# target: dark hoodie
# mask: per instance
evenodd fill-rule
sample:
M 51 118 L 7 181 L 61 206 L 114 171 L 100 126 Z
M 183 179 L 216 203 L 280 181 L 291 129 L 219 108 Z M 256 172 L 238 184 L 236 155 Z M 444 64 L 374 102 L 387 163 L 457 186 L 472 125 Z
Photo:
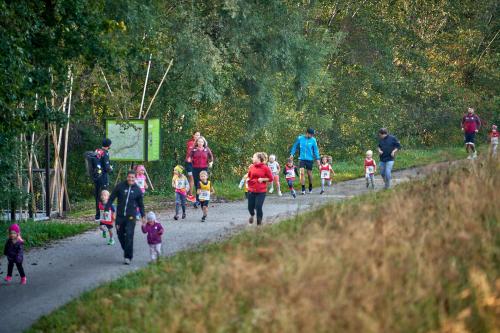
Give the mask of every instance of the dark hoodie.
M 267 178 L 271 181 L 273 177 L 272 173 L 269 167 L 264 163 L 260 163 L 256 164 L 252 164 L 249 169 L 248 176 L 248 186 L 249 192 L 254 193 L 267 193 L 267 183 L 264 182 L 259 184 L 258 179 L 261 178 Z
M 15 243 L 10 239 L 8 239 L 5 244 L 4 250 L 4 254 L 7 258 L 9 262 L 22 263 L 23 261 L 23 241 L 19 240 Z

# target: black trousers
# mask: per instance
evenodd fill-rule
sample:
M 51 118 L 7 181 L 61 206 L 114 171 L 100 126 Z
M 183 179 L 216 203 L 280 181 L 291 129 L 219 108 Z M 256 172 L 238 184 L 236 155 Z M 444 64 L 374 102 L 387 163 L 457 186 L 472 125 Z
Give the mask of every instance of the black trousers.
M 94 181 L 94 188 L 95 206 L 96 212 L 95 217 L 96 221 L 100 219 L 100 212 L 99 207 L 100 197 L 101 191 L 108 188 L 108 184 L 107 180 L 103 179 L 99 179 L 99 180 Z
M 116 220 L 117 234 L 120 244 L 124 252 L 124 258 L 133 259 L 133 248 L 134 234 L 136 223 L 136 216 L 117 216 Z
M 207 168 L 194 168 L 192 169 L 193 173 L 194 186 L 197 191 L 198 187 L 198 184 L 200 180 L 199 176 L 201 172 L 202 171 L 206 171 L 209 169 Z M 196 201 L 199 202 L 199 197 L 197 193 L 196 196 Z M 195 192 L 196 194 L 196 191 Z
M 263 217 L 263 206 L 265 199 L 266 195 L 265 191 L 264 193 L 255 193 L 249 192 L 248 195 L 248 209 L 251 216 L 255 216 L 255 212 L 257 216 L 257 224 L 260 225 L 262 221 Z
M 8 260 L 8 269 L 7 276 L 8 276 L 12 277 L 14 265 L 15 264 L 18 270 L 20 277 L 25 277 L 25 273 L 23 268 L 22 263 L 18 263 L 13 261 Z

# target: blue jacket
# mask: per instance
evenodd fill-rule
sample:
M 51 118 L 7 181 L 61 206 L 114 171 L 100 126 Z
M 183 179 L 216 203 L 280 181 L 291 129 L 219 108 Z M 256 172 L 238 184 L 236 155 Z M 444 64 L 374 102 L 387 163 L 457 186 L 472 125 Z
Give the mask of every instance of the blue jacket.
M 397 138 L 391 135 L 387 135 L 384 139 L 380 139 L 378 147 L 384 152 L 380 155 L 380 161 L 382 162 L 386 162 L 393 161 L 394 159 L 391 155 L 392 151 L 395 149 L 401 149 L 401 145 Z
M 298 146 L 300 150 L 299 160 L 311 161 L 314 160 L 320 160 L 320 156 L 319 151 L 315 137 L 308 138 L 304 135 L 300 135 L 296 140 L 291 150 L 290 154 L 292 157 L 295 153 Z

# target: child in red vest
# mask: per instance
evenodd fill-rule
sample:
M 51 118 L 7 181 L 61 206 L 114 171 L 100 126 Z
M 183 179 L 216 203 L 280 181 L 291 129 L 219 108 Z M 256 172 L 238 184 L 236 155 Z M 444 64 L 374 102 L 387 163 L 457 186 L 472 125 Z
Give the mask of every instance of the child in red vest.
M 366 183 L 366 187 L 369 188 L 371 182 L 371 186 L 373 190 L 374 188 L 374 175 L 376 171 L 376 163 L 374 159 L 373 161 L 373 154 L 372 150 L 368 150 L 366 153 L 366 157 L 364 161 L 364 167 Z
M 107 232 L 109 235 L 108 245 L 114 245 L 115 243 L 113 236 L 113 223 L 116 217 L 115 208 L 112 204 L 108 210 L 105 210 L 105 207 L 109 200 L 110 194 L 106 189 L 101 192 L 101 201 L 99 202 L 100 218 L 100 229 L 102 232 L 102 237 L 107 239 Z
M 290 191 L 293 198 L 296 198 L 296 192 L 294 188 L 294 185 L 295 179 L 298 173 L 298 168 L 294 165 L 292 157 L 287 160 L 287 163 L 283 169 L 283 172 L 285 176 L 286 181 Z
M 492 129 L 490 133 L 490 153 L 492 157 L 496 157 L 497 149 L 498 145 L 499 137 L 500 136 L 496 125 L 492 125 Z
M 326 183 L 329 188 L 331 185 L 331 179 L 335 174 L 334 170 L 332 168 L 331 163 L 331 159 L 327 156 L 323 156 L 321 160 L 320 170 L 321 184 L 321 190 L 320 194 L 323 194 L 325 191 L 325 185 Z

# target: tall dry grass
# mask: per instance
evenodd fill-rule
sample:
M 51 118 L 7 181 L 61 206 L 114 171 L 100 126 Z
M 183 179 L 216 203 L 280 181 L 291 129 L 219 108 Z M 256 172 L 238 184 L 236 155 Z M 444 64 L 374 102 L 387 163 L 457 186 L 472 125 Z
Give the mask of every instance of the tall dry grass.
M 405 185 L 394 191 L 380 193 L 339 205 L 333 205 L 308 216 L 308 222 L 295 221 L 296 232 L 264 230 L 225 245 L 210 253 L 194 255 L 192 264 L 188 255 L 177 261 L 166 262 L 132 278 L 124 290 L 115 283 L 111 289 L 102 288 L 63 310 L 50 325 L 50 317 L 40 323 L 38 329 L 51 327 L 55 330 L 84 332 L 121 330 L 156 332 L 459 332 L 498 332 L 500 327 L 500 256 L 499 164 L 462 164 L 434 175 L 426 180 Z M 112 314 L 110 321 L 99 320 L 99 311 Z

